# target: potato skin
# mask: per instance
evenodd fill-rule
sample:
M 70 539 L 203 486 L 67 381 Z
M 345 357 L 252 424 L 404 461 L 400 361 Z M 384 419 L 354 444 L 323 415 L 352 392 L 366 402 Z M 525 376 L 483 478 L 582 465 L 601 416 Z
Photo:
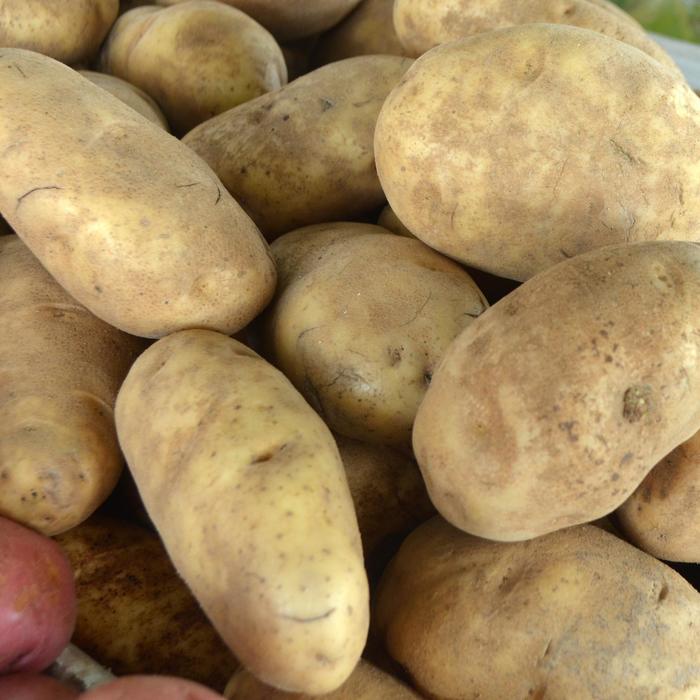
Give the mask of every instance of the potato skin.
M 13 235 L 0 237 L 0 364 L 3 376 L 0 392 L 0 515 L 6 516 L 49 535 L 64 531 L 85 520 L 108 496 L 117 482 L 123 463 L 117 440 L 113 416 L 113 407 L 120 384 L 144 343 L 104 323 L 70 297 L 50 276 L 22 242 Z
M 374 621 L 392 656 L 408 670 L 418 688 L 432 696 L 456 700 L 520 698 L 595 700 L 602 698 L 654 698 L 660 700 L 692 700 L 700 689 L 700 595 L 670 568 L 597 527 L 586 525 L 557 532 L 528 542 L 503 544 L 479 539 L 456 530 L 438 517 L 417 528 L 407 539 L 385 573 L 378 593 Z
M 74 569 L 79 608 L 73 643 L 117 675 L 144 674 L 174 675 L 203 684 L 217 690 L 223 689 L 238 664 L 207 619 L 190 591 L 179 577 L 158 537 L 150 531 L 113 518 L 96 516 L 57 538 Z
M 46 268 L 74 298 L 108 323 L 135 335 L 157 337 L 182 327 L 207 327 L 231 333 L 245 326 L 265 306 L 274 289 L 275 273 L 267 248 L 255 226 L 227 192 L 213 172 L 188 148 L 111 95 L 52 59 L 17 49 L 5 49 L 0 58 L 0 102 L 0 163 L 4 176 L 0 185 L 0 211 Z M 34 115 L 28 127 L 26 114 Z
M 184 142 L 209 163 L 228 189 L 246 210 L 269 240 L 301 226 L 330 221 L 353 219 L 382 205 L 385 200 L 376 172 L 372 142 L 376 120 L 384 100 L 411 63 L 409 59 L 390 56 L 363 56 L 325 66 L 298 79 L 279 91 L 263 96 L 207 121 L 185 136 Z
M 695 240 L 700 222 L 700 102 L 683 80 L 641 52 L 592 31 L 558 25 L 532 24 L 491 32 L 437 47 L 417 61 L 385 102 L 377 122 L 375 149 L 378 173 L 390 204 L 401 221 L 419 238 L 446 255 L 499 276 L 522 281 L 564 259 L 603 245 L 642 240 Z
M 0 697 L 9 700 L 75 700 L 80 695 L 79 691 L 52 678 L 44 675 L 32 673 L 23 673 L 0 677 Z
M 361 655 L 368 629 L 368 589 L 357 523 L 340 456 L 328 429 L 281 373 L 239 342 L 213 332 L 192 330 L 173 334 L 151 346 L 135 363 L 120 391 L 116 408 L 119 439 L 149 513 L 175 565 L 236 657 L 264 682 L 286 690 L 319 694 L 334 690 L 346 680 Z
M 80 700 L 222 700 L 222 696 L 201 685 L 180 678 L 161 676 L 133 676 L 120 678 L 112 682 L 96 687 L 80 696 Z
M 119 0 L 63 0 L 60 4 L 49 0 L 0 0 L 0 46 L 21 48 L 39 52 L 67 64 L 73 64 L 87 61 L 94 56 L 117 16 L 119 8 Z
M 623 503 L 658 461 L 700 428 L 700 408 L 691 398 L 691 388 L 700 377 L 700 246 L 682 242 L 650 242 L 606 247 L 566 261 L 522 285 L 469 326 L 448 348 L 416 417 L 412 443 L 432 500 L 440 513 L 454 525 L 475 535 L 503 541 L 525 539 L 604 516 Z

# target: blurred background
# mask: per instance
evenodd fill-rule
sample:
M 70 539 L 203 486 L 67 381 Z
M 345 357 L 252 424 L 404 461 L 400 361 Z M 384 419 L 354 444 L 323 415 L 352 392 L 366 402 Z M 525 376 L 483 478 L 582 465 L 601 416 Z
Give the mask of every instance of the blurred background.
M 650 31 L 691 42 L 700 43 L 700 0 L 615 0 L 617 4 L 631 14 Z

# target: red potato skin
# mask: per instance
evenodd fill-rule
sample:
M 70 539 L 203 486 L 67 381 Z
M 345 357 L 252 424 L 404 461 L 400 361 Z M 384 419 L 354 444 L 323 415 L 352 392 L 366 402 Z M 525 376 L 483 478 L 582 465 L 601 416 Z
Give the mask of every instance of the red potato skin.
M 21 673 L 0 677 L 0 700 L 75 700 L 81 694 L 78 690 L 47 676 L 31 673 Z
M 4 518 L 0 518 L 0 675 L 12 673 L 42 671 L 52 663 L 68 643 L 73 632 L 76 618 L 77 604 L 72 570 L 65 556 L 58 545 L 46 537 Z M 5 695 L 0 694 L 0 699 L 5 700 Z
M 222 696 L 198 684 L 178 678 L 162 676 L 132 676 L 121 678 L 113 682 L 98 687 L 79 696 L 79 700 L 224 700 Z

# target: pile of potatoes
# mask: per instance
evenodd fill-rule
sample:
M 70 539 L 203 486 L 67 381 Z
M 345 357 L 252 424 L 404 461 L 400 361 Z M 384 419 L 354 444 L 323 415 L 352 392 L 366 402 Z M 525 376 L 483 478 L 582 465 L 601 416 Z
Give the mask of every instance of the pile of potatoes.
M 607 0 L 136 0 L 0 0 L 0 700 L 242 700 L 326 697 L 333 700 L 591 700 L 700 698 L 700 157 L 700 102 L 672 60 L 633 19 Z M 56 678 L 69 641 L 117 676 Z

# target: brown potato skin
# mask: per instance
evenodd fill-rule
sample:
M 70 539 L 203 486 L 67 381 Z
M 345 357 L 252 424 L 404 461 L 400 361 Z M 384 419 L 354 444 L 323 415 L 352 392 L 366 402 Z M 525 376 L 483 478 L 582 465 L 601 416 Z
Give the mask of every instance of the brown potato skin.
M 406 668 L 419 689 L 431 696 L 456 700 L 520 698 L 595 700 L 602 698 L 654 698 L 660 700 L 693 700 L 700 690 L 700 595 L 670 568 L 597 527 L 585 525 L 526 542 L 504 544 L 482 540 L 458 531 L 438 517 L 421 526 L 408 537 L 385 573 L 377 595 L 374 622 L 392 656 Z
M 680 445 L 656 465 L 635 491 L 617 511 L 617 521 L 628 539 L 639 548 L 660 559 L 679 562 L 700 563 L 700 433 L 696 433 L 687 441 Z
M 604 245 L 642 240 L 694 240 L 700 227 L 700 176 L 695 165 L 700 159 L 700 102 L 681 78 L 638 50 L 587 30 L 559 25 L 531 24 L 485 33 L 438 47 L 418 60 L 385 102 L 377 122 L 375 148 L 378 173 L 389 202 L 401 221 L 419 238 L 432 247 L 464 263 L 502 277 L 522 281 L 567 258 Z
M 258 98 L 205 122 L 185 136 L 183 141 L 207 162 L 259 227 L 268 240 L 299 227 L 328 221 L 351 220 L 382 205 L 386 201 L 374 167 L 373 136 L 377 116 L 384 100 L 412 62 L 408 59 L 391 56 L 363 56 L 325 66 L 298 79 L 279 91 Z
M 0 364 L 3 376 L 0 401 L 0 514 L 49 535 L 72 528 L 87 518 L 108 496 L 118 480 L 123 464 L 114 426 L 113 408 L 119 386 L 144 343 L 104 323 L 68 295 L 50 276 L 22 242 L 13 235 L 0 237 Z
M 700 377 L 700 246 L 682 242 L 650 242 L 606 247 L 566 261 L 522 285 L 471 324 L 448 348 L 416 417 L 412 443 L 432 500 L 440 513 L 454 525 L 477 536 L 506 541 L 530 538 L 607 515 L 624 502 L 658 461 L 699 429 L 700 407 L 690 400 L 690 389 Z

